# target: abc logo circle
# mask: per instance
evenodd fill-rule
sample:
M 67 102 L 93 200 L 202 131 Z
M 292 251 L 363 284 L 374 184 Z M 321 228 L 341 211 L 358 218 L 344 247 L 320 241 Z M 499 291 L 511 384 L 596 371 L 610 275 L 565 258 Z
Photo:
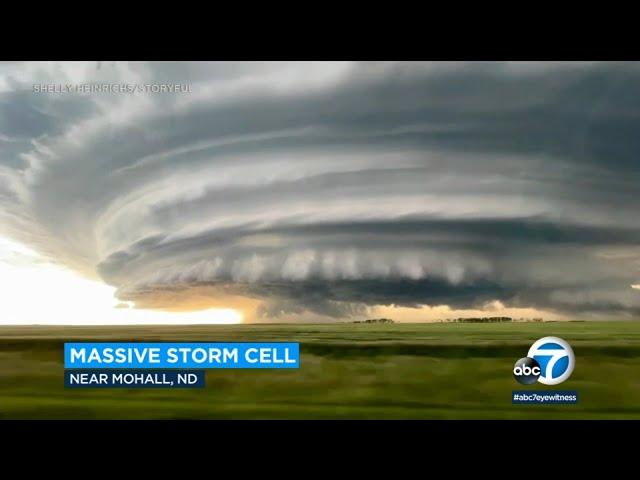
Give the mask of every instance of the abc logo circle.
M 513 376 L 519 383 L 529 385 L 535 383 L 540 376 L 541 372 L 540 365 L 534 358 L 524 357 L 515 362 L 513 372 Z
M 563 382 L 569 378 L 574 370 L 575 362 L 575 358 L 574 353 L 570 345 L 564 340 L 558 337 L 545 337 L 536 341 L 530 348 L 528 352 L 528 357 L 536 360 L 540 367 L 540 375 L 538 381 L 543 384 L 548 385 L 556 385 Z

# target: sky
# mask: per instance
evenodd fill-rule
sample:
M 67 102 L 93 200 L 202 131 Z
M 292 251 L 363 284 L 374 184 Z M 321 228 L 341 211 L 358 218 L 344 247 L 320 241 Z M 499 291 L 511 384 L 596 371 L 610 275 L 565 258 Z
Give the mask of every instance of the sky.
M 425 321 L 477 315 L 572 319 L 636 318 L 640 316 L 640 68 L 637 63 L 546 62 L 5 62 L 0 68 L 0 323 L 42 324 L 208 323 L 342 321 L 384 316 L 400 321 Z M 106 84 L 134 86 L 180 84 L 180 91 L 86 92 L 62 88 Z

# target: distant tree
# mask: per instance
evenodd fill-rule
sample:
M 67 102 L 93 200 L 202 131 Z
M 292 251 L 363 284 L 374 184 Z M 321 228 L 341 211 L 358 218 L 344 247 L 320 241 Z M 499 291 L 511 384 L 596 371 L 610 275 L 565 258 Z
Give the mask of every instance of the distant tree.
M 357 323 L 376 324 L 391 324 L 395 323 L 392 319 L 384 318 L 380 318 L 378 319 L 367 319 L 363 321 L 355 321 L 352 323 Z
M 460 323 L 490 323 L 507 322 L 511 322 L 514 320 L 510 317 L 461 317 L 453 320 Z

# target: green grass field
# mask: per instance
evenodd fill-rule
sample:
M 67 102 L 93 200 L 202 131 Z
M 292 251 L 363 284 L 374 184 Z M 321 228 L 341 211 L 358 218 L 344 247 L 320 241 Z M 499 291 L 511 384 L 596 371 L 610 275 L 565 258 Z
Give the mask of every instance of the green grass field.
M 570 322 L 564 323 L 454 324 L 411 324 L 377 325 L 355 324 L 120 327 L 0 327 L 0 419 L 400 419 L 567 419 L 571 418 L 602 419 L 640 418 L 640 322 Z M 63 345 L 64 341 L 292 341 L 301 343 L 301 368 L 297 370 L 208 370 L 206 389 L 181 390 L 149 389 L 64 389 L 63 384 Z M 560 386 L 548 387 L 537 384 L 531 390 L 578 390 L 580 397 L 579 405 L 511 405 L 511 392 L 515 389 L 530 389 L 515 382 L 511 373 L 515 360 L 525 356 L 532 341 L 547 335 L 561 336 L 572 345 L 577 359 L 573 376 Z

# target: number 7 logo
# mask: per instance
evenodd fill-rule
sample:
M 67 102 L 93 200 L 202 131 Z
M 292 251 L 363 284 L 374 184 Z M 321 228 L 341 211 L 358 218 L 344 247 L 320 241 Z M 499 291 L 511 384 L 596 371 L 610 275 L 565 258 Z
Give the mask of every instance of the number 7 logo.
M 575 357 L 571 346 L 563 339 L 556 337 L 544 337 L 533 344 L 529 350 L 528 357 L 533 358 L 539 363 L 541 370 L 541 374 L 537 381 L 547 385 L 556 385 L 563 382 L 570 377 L 575 365 Z

